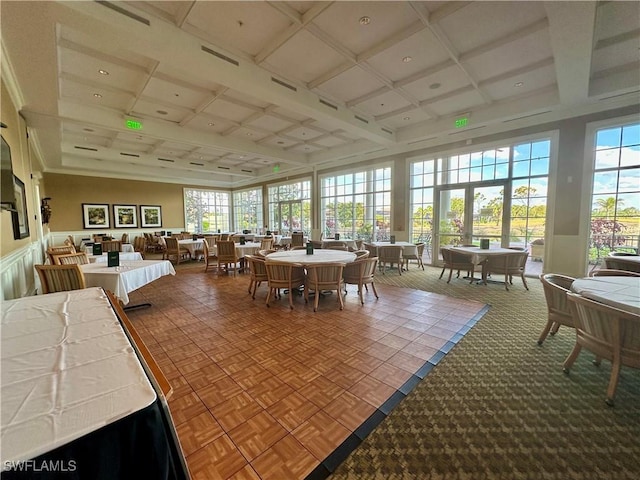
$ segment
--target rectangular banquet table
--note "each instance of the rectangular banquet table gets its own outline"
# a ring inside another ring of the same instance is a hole
[[[120,267],[109,267],[104,263],[93,263],[80,266],[84,274],[86,286],[101,287],[114,293],[114,294],[125,305],[130,302],[127,294],[165,275],[175,275],[175,270],[172,264],[167,260],[143,260],[141,261],[121,262]]]
[[[182,479],[188,477],[163,398],[156,390],[104,291],[100,287],[21,298],[2,302],[0,399],[2,412],[0,429],[2,478],[43,478],[33,470],[44,462],[59,462],[61,468],[73,469],[70,478],[91,479],[135,478],[164,479]],[[24,472],[18,471],[19,462],[30,461]]]

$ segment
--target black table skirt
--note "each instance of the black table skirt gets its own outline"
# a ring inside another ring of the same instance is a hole
[[[122,479],[141,480],[185,480],[189,478],[180,449],[167,413],[158,399],[151,405],[140,411],[35,458],[23,465],[23,471],[13,470],[2,471],[1,480],[21,479],[54,480],[115,480]]]

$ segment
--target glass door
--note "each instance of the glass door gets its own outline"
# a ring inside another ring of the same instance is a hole
[[[480,245],[480,239],[490,239],[490,246],[501,246],[508,237],[508,216],[505,216],[508,209],[505,205],[504,191],[507,187],[507,181],[488,185],[470,185],[460,188],[442,187],[438,189],[436,212],[437,213],[436,226],[437,252],[440,247],[452,245]]]
[[[291,201],[279,202],[275,220],[277,229],[278,229],[281,235],[289,235],[295,231],[303,231],[302,218],[302,202],[298,200],[299,201]]]

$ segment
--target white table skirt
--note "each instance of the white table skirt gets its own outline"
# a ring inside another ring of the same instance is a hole
[[[452,250],[460,253],[471,254],[472,258],[472,262],[476,265],[481,263],[489,256],[495,255],[514,254],[518,254],[523,253],[516,250],[505,248],[500,247],[487,249],[481,249],[478,247],[448,247]]]
[[[576,279],[571,286],[571,290],[583,296],[607,305],[636,314],[640,314],[640,277],[627,277],[603,276],[601,277],[589,277]]]
[[[87,287],[101,287],[114,293],[122,303],[126,305],[129,301],[128,293],[133,291],[165,275],[175,275],[175,270],[172,264],[167,260],[142,260],[144,261],[121,262],[120,267],[109,267],[104,263],[98,263],[81,265],[84,275]]]
[[[204,239],[199,239],[195,240],[189,239],[179,240],[178,241],[179,246],[187,249],[190,253],[192,258],[195,258],[197,250],[202,251],[204,247],[203,245]]]
[[[98,288],[80,290],[27,297],[2,302],[1,337],[2,371],[0,388],[1,410],[0,439],[2,444],[1,455],[2,467],[8,461],[22,461],[33,458],[125,417],[150,405],[156,400],[156,395],[129,341],[103,291]]]
[[[260,250],[261,244],[257,242],[248,242],[243,245],[236,243],[236,254],[238,258],[242,258],[247,255],[254,255]],[[217,254],[217,246],[215,246],[211,249],[214,254],[218,255]]]
[[[135,252],[134,248],[132,244],[124,243],[121,245],[122,247],[121,253],[131,253]],[[88,254],[92,254],[93,248],[92,246],[86,246],[84,247],[84,251]]]
[[[129,253],[120,252],[119,258],[120,262],[127,261],[139,261],[143,260],[142,256],[139,252],[135,252]],[[87,254],[90,263],[107,263],[108,259],[107,253],[103,253],[102,255],[97,255]]]
[[[324,249],[318,249],[311,255],[307,255],[305,250],[294,250],[275,252],[268,255],[265,259],[266,262],[274,261],[278,261],[290,263],[299,263],[303,265],[315,264],[315,263],[338,262],[348,263],[353,262],[356,258],[355,253],[338,250]]]
[[[346,244],[346,246],[355,250],[357,249],[357,245],[355,241],[353,240],[336,240],[328,239],[322,241],[322,248],[325,249],[329,248],[333,244]]]

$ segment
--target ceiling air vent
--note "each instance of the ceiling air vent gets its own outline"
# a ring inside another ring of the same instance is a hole
[[[542,112],[526,115],[511,119],[503,121],[502,123],[508,123],[514,121],[532,117],[549,113],[552,111],[545,111],[543,112]]]
[[[382,131],[391,135],[393,134],[393,131],[390,130],[385,128],[381,128]]]
[[[329,107],[337,111],[338,109],[338,107],[337,106],[330,103],[322,99],[319,99],[319,102],[324,105]]]
[[[297,88],[296,87],[285,82],[276,78],[272,77],[271,78],[272,82],[273,82],[291,90],[295,92],[297,92]]]
[[[121,152],[120,155],[125,156],[134,157],[138,158],[141,157],[137,154],[125,153]]]
[[[369,122],[368,120],[362,117],[355,115],[354,117],[358,120],[366,124],[370,123]]]
[[[249,173],[253,173],[252,170],[241,169],[242,172]]]
[[[203,163],[191,162],[190,163],[191,165],[198,166],[204,166],[204,164]]]
[[[205,52],[210,54],[220,59],[232,64],[236,66],[239,66],[239,62],[221,53],[211,49],[205,46],[201,46],[201,49]]]
[[[158,158],[159,161],[167,162],[171,163],[175,163],[175,160],[163,158]]]
[[[599,98],[599,101],[607,100],[613,98],[624,96],[632,94],[637,94],[640,90],[634,90],[634,91],[617,94],[612,95],[604,97]]]
[[[219,169],[230,170],[230,168],[228,167],[218,166],[217,168]]]
[[[148,26],[150,25],[150,21],[147,19],[125,9],[109,1],[97,0],[97,3],[102,5],[113,10],[114,11],[130,18],[144,24]]]
[[[98,150],[96,148],[84,147],[78,146],[74,146],[74,148],[82,150],[93,151],[97,152]]]

